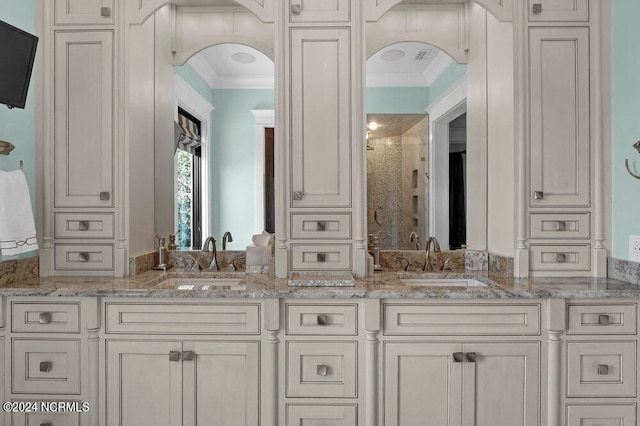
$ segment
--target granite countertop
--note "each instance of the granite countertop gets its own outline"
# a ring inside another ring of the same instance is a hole
[[[576,278],[537,278],[521,279],[496,275],[485,271],[472,271],[460,270],[444,273],[416,274],[404,274],[403,278],[464,279],[474,279],[488,286],[468,287],[430,287],[410,286],[401,282],[397,271],[376,273],[373,277],[356,279],[354,287],[289,287],[287,279],[274,278],[264,274],[222,273],[203,272],[199,273],[152,271],[126,278],[88,277],[40,277],[0,287],[0,296],[45,296],[62,297],[66,296],[145,297],[247,298],[379,298],[434,299],[490,299],[541,298],[640,298],[640,286],[610,279]],[[225,281],[221,283],[206,282],[207,277]]]

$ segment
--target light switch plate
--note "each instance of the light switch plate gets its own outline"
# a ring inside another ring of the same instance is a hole
[[[640,236],[635,236],[633,235],[629,237],[629,260],[635,262],[640,262]]]

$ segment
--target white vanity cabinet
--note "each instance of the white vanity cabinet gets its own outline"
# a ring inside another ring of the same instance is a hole
[[[566,329],[564,369],[565,386],[563,391],[565,398],[565,410],[566,426],[587,425],[635,425],[637,416],[638,392],[638,368],[637,311],[638,305],[636,300],[589,301],[571,300],[566,303]]]
[[[118,214],[118,192],[115,188],[118,176],[115,158],[117,154],[117,80],[119,75],[117,69],[118,33],[113,14],[114,0],[86,1],[56,0],[43,3],[44,16],[52,16],[53,20],[44,22],[44,31],[49,38],[44,45],[45,84],[41,90],[44,115],[51,118],[43,120],[45,140],[42,151],[46,177],[44,183],[44,228],[38,232],[41,239],[41,270],[44,275],[59,274],[121,275],[124,262],[117,262],[115,242]]]
[[[602,191],[603,178],[596,173],[603,168],[601,157],[596,154],[602,145],[598,131],[596,110],[601,107],[594,104],[599,88],[597,80],[601,78],[593,64],[601,60],[597,47],[600,36],[597,32],[598,26],[589,19],[589,8],[598,9],[600,2],[551,0],[547,1],[530,0],[527,29],[529,110],[528,183],[527,187],[529,236],[529,275],[534,276],[602,276],[606,273],[602,226],[597,225],[603,223],[602,200],[597,194]],[[520,275],[526,275],[525,271],[519,271]],[[601,18],[595,13],[596,20]]]
[[[362,93],[357,87],[362,83],[358,77],[362,39],[359,35],[362,23],[353,19],[362,6],[358,1],[342,0],[333,2],[288,0],[286,4],[288,20],[286,27],[281,29],[286,37],[285,60],[288,76],[286,83],[286,116],[289,123],[286,127],[287,174],[286,209],[288,220],[284,221],[288,238],[286,264],[279,262],[276,274],[283,276],[291,271],[352,271],[361,277],[365,272],[364,257],[356,254],[353,229],[361,223],[351,224],[355,214],[360,215],[362,210],[355,195],[359,193],[358,179],[362,166],[356,157],[363,155],[357,148],[362,146],[356,135],[363,133],[357,128],[362,119],[357,112],[361,110]],[[361,238],[359,253],[363,254],[364,244]]]
[[[113,426],[200,425],[242,426],[260,424],[261,410],[261,369],[268,367],[261,364],[264,356],[261,351],[261,303],[196,303],[184,302],[164,303],[137,301],[131,303],[113,300],[105,302],[105,366],[106,370],[105,425]],[[268,397],[262,403],[268,405]]]
[[[515,304],[417,303],[386,300],[383,304],[384,320],[383,356],[384,362],[384,424],[388,426],[401,426],[422,425],[427,417],[436,425],[456,426],[472,424],[493,425],[532,426],[539,425],[540,407],[540,304]],[[499,341],[505,336],[512,336],[506,341]],[[531,339],[522,339],[522,335],[530,335]]]

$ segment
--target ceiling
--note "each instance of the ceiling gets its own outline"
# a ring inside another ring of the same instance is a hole
[[[367,114],[367,132],[369,136],[369,139],[380,139],[395,136],[401,136],[423,119],[428,116],[425,114]],[[377,128],[373,130],[368,126],[374,122],[377,124]]]
[[[367,62],[367,87],[415,87],[430,86],[453,61],[448,55],[432,45],[418,42],[403,42],[385,47],[371,56]],[[194,56],[188,62],[212,88],[274,88],[274,65],[272,60],[258,50],[239,44],[222,44],[207,48]],[[196,1],[208,2],[212,0],[187,0],[191,2]],[[250,62],[245,59],[252,60],[251,56],[256,59]]]

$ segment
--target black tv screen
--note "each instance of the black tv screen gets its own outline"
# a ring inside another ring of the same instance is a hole
[[[11,108],[24,108],[26,100],[38,41],[37,37],[0,20],[0,103],[4,103]]]

